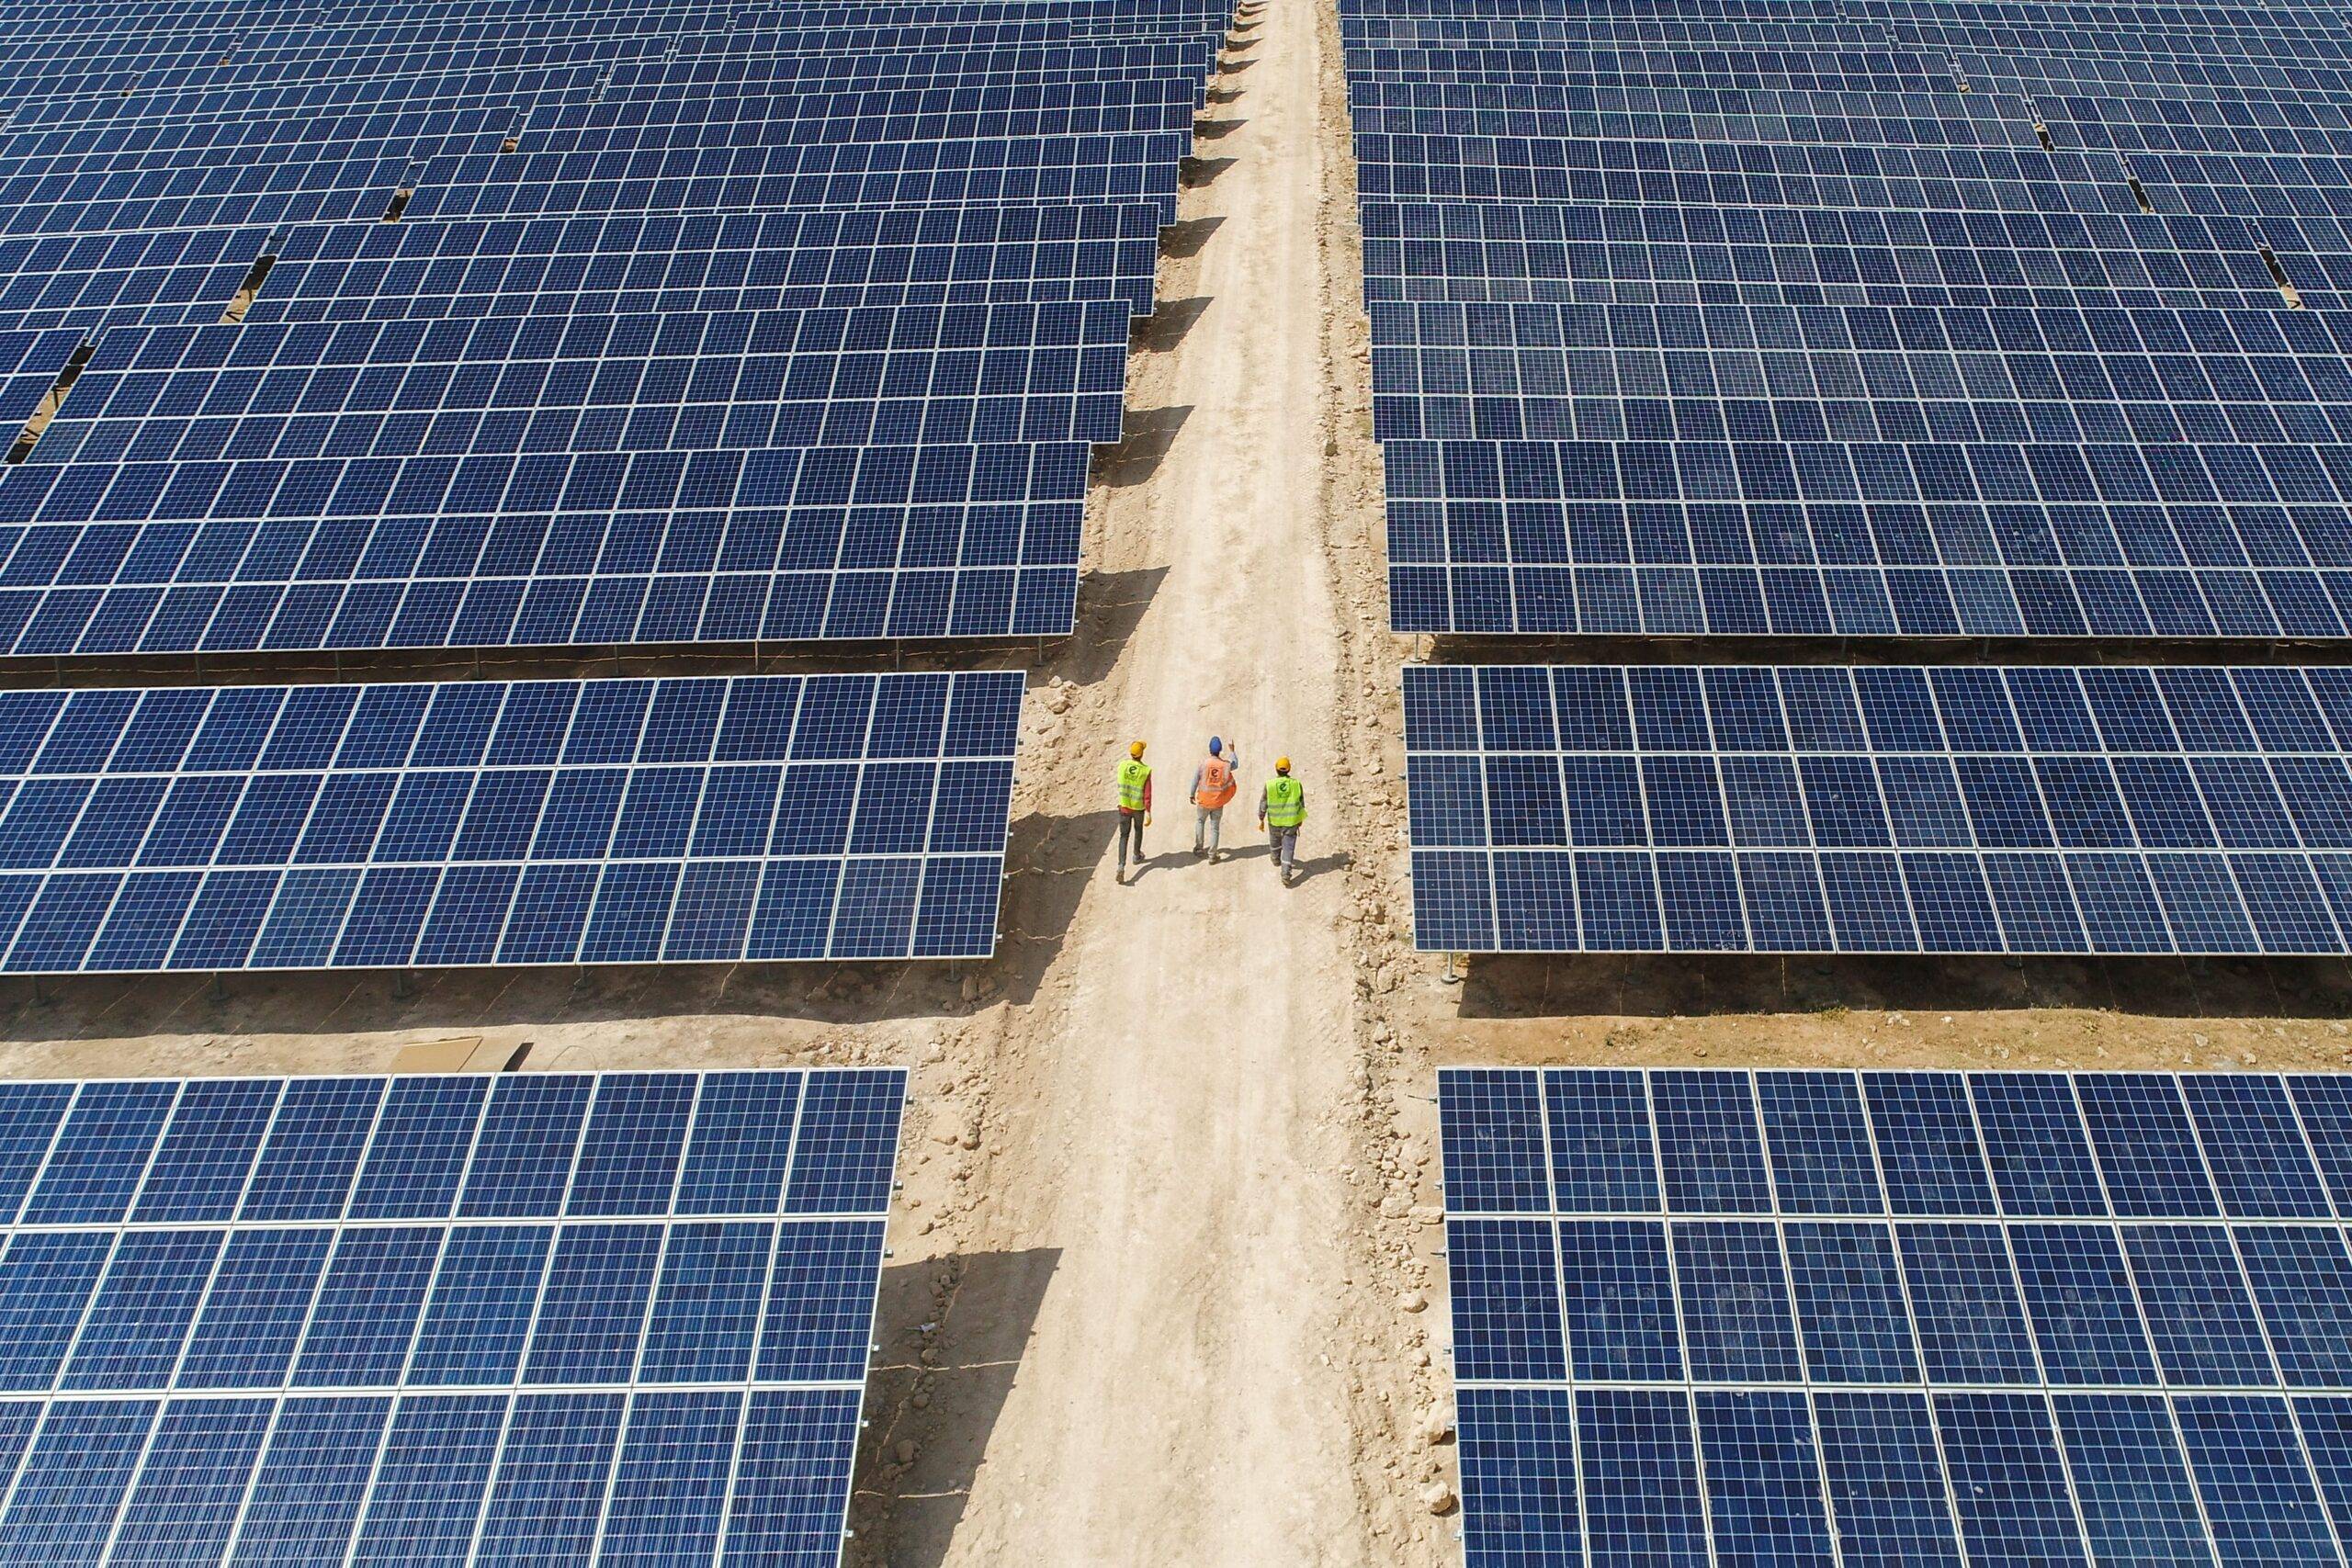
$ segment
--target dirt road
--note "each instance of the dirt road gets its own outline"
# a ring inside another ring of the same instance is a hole
[[[1255,14],[1213,104],[1179,232],[1207,236],[1162,279],[1174,342],[1138,355],[1128,400],[1137,437],[1113,463],[1095,528],[1102,570],[1148,588],[1148,599],[1078,716],[1041,746],[1074,814],[1109,806],[1112,772],[1129,738],[1147,739],[1158,773],[1151,862],[1126,887],[1113,884],[1105,836],[1054,965],[1069,981],[1052,1032],[1028,1028],[1018,1096],[995,1095],[989,1121],[990,1217],[963,1247],[1027,1258],[1035,1317],[943,1560],[961,1563],[1197,1565],[1370,1562],[1366,1511],[1355,1491],[1348,1368],[1360,1348],[1335,1335],[1334,1308],[1349,1295],[1346,1120],[1358,1073],[1351,1035],[1355,972],[1340,934],[1340,799],[1329,763],[1340,662],[1317,519],[1325,417],[1324,277],[1317,229],[1329,142],[1322,133],[1321,50],[1315,0],[1280,0]],[[1285,891],[1253,826],[1256,787],[1279,751],[1293,753],[1309,795],[1305,881]],[[1194,860],[1186,785],[1212,731],[1238,745],[1244,794],[1227,812],[1225,863]]]

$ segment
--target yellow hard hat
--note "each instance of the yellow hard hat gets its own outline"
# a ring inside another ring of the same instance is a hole
[[[1137,740],[1130,744],[1130,757],[1136,759],[1140,759],[1146,750],[1145,741]]]
[[[1277,758],[1274,765],[1278,773],[1286,773],[1291,770],[1291,761],[1285,756]]]

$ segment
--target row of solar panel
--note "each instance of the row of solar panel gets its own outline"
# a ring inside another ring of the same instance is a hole
[[[2182,752],[2336,755],[2352,748],[2352,672],[2334,668],[2167,668],[1621,667],[1582,666],[1413,666],[1405,671],[1408,752],[1826,752],[2104,754]]]
[[[1458,1380],[1511,1382],[1608,1382],[1991,1385],[2345,1388],[2352,1378],[2352,1255],[2335,1226],[2038,1224],[1578,1221],[1455,1219],[1448,1223],[1453,1361]]]
[[[864,764],[855,760],[865,718],[854,681],[803,705],[800,744],[842,761],[596,764],[581,760],[600,750],[625,753],[643,723],[646,756],[671,749],[661,723],[646,724],[646,690],[589,689],[569,742],[561,739],[570,695],[557,687],[518,700],[492,753],[538,763],[436,764],[442,740],[479,755],[497,701],[453,697],[424,715],[424,688],[376,688],[338,752],[334,737],[353,704],[288,702],[287,748],[262,754],[263,736],[282,693],[222,693],[203,728],[189,728],[206,704],[153,697],[136,721],[126,703],[92,716],[101,751],[119,734],[129,760],[149,718],[161,773],[28,779],[0,815],[19,874],[0,878],[0,965],[22,972],[984,955],[992,950],[1011,793],[1011,750],[1020,675],[1004,671],[950,718],[947,745],[982,748],[960,760],[913,760],[940,747],[944,682],[880,703]],[[708,756],[717,694],[673,691],[673,740]],[[753,749],[783,746],[783,705],[727,727]],[[365,762],[406,751],[406,772]]]
[[[1654,1070],[1446,1068],[1440,1077],[1447,1208],[1453,1215],[1880,1215],[1940,1217],[2302,1220],[2352,1217],[2352,1083],[2326,1075],[1974,1072]]]
[[[107,335],[31,455],[32,462],[100,464],[251,458],[573,450],[619,451],[1116,441],[1122,416],[1129,311],[1123,301],[802,311],[488,317],[468,321],[395,321],[161,328]]]
[[[2336,509],[2201,505],[1939,504],[1587,502],[1441,499],[1433,444],[1390,456],[1392,625],[1406,632],[1690,636],[2342,637],[2352,586],[2324,543],[2343,519]],[[2318,545],[2326,570],[2275,563],[2274,550],[2300,558]],[[1566,565],[1578,545],[1607,564]]]
[[[0,1086],[0,1225],[28,1226],[27,1247],[61,1229],[126,1226],[138,1235],[174,1225],[353,1224],[356,1236],[377,1223],[677,1216],[725,1218],[879,1215],[887,1210],[905,1079],[900,1072],[863,1070],[794,1074],[770,1072],[634,1073],[270,1079],[14,1081]],[[11,1289],[39,1289],[39,1270],[18,1270]]]
[[[1152,310],[1159,221],[1148,205],[920,209],[729,214],[699,222],[680,217],[568,220],[543,225],[436,224],[305,226],[280,239],[256,231],[169,231],[0,242],[0,322],[14,328],[219,323],[243,298],[246,323],[540,314],[761,310],[1116,299],[1138,315]],[[248,282],[264,254],[272,258],[258,288]]]
[[[652,94],[793,85],[925,85],[942,82],[1089,82],[1161,73],[1204,76],[1213,66],[1214,51],[1205,39],[1009,42],[958,46],[885,35],[866,38],[865,50],[775,55],[689,56],[642,62],[507,67],[446,64],[380,74],[355,67],[324,78],[288,72],[248,84],[149,89],[127,95],[54,98],[18,103],[4,125],[18,137],[41,130],[74,132],[150,122],[235,118],[300,111],[491,107],[524,109],[585,101],[601,90]]]
[[[14,1327],[0,1353],[0,1388],[15,1393],[458,1387],[862,1382],[867,1360],[883,1221],[870,1219],[796,1223],[503,1224],[448,1229],[407,1225],[234,1230],[189,1228],[130,1233],[64,1231],[17,1235],[0,1259],[0,1304]]]
[[[1849,1393],[1466,1388],[1458,1398],[1468,1562],[1472,1566],[1626,1564],[1908,1562],[1951,1568],[1967,1562],[2109,1562],[2157,1560],[2254,1568],[2258,1564],[2340,1562],[2335,1532],[2352,1533],[2352,1401],[2332,1398],[1887,1392]]]
[[[925,759],[1009,759],[1013,746],[1023,678],[1016,671],[511,682],[494,682],[278,687],[46,690],[0,693],[0,774],[254,773],[311,771]]]
[[[1530,207],[1503,204],[1364,204],[1367,303],[1430,300],[1683,307],[1705,304],[2010,307],[2060,304],[2088,310],[2216,307],[2272,310],[2283,301],[2278,272],[2304,304],[2325,304],[2342,285],[2352,243],[2335,225],[2264,220],[2279,249],[2236,219],[2098,218],[2077,222],[2041,214],[1950,214],[1951,223],[1915,220],[1938,215],[1736,209]],[[1440,214],[1481,213],[1504,220],[1491,226],[1464,225]],[[1606,224],[1577,223],[1585,213],[1609,215]]]
[[[346,1562],[413,1568],[598,1560],[830,1564],[838,1561],[858,1429],[858,1389],[441,1395],[83,1400],[0,1403],[0,1470],[10,1490],[0,1513],[0,1550],[26,1562],[192,1564]]]

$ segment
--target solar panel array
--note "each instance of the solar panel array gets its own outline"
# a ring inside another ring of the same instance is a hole
[[[1970,1562],[2342,1563],[2352,1522],[2352,1089],[2341,1076],[1451,1069],[1439,1075],[1466,1544],[1471,1565]]]
[[[0,971],[26,973],[984,957],[994,950],[1023,674],[980,673],[23,692],[0,694]]]
[[[96,348],[44,352],[57,411],[0,470],[0,654],[1051,636],[1070,631],[1090,448],[1119,437],[1127,315],[1151,310],[1154,253],[1229,9],[1221,0],[989,0],[978,5],[506,6],[421,13],[379,6],[134,7],[102,29],[74,11],[27,11],[0,57],[0,324],[80,332]],[[510,322],[463,343],[367,322],[490,318]],[[142,433],[87,427],[97,387]],[[266,389],[246,374],[286,355],[307,375]],[[0,423],[30,420],[47,384]]]
[[[2340,953],[2352,950],[2352,676],[2341,669],[1420,666],[1404,671],[1416,942],[1432,951]]]
[[[906,1077],[897,1069],[0,1084],[0,1552],[22,1563],[834,1563],[842,1540]]]
[[[2322,403],[2352,377],[2335,326],[2352,202],[2346,27],[2336,10],[1885,0],[1762,6],[1687,0],[1343,0],[1373,334],[1375,432],[1385,449],[1394,628],[1473,635],[2006,636],[2344,638],[2352,619],[2352,466]]]

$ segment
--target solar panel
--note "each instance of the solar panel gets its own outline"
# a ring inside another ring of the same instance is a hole
[[[1366,301],[1661,305],[1741,303],[1767,305],[2013,306],[2278,308],[2284,297],[2262,252],[2275,236],[2274,258],[2308,304],[2332,294],[2352,245],[2330,229],[2314,230],[2306,249],[2272,220],[2262,233],[2243,220],[2128,214],[1962,213],[1707,207],[1592,208],[1560,205],[1363,202]]]
[[[30,455],[0,482],[0,512],[18,525],[0,598],[20,650],[456,645],[1058,634],[1069,628],[1089,446],[1118,436],[1128,328],[1125,301],[859,310],[549,317],[176,329],[107,337]]]
[[[685,217],[583,218],[569,222],[528,225],[412,220],[391,225],[304,225],[276,241],[257,235],[248,258],[268,251],[276,259],[244,319],[249,322],[559,313],[613,314],[632,308],[694,312],[1119,299],[1138,315],[1153,310],[1159,219],[1152,207],[1130,204],[781,211]],[[32,291],[28,263],[0,291],[0,311]],[[0,246],[0,278],[9,254]]]
[[[1416,944],[1428,951],[1634,951],[2344,953],[2352,939],[2351,689],[2335,670],[1417,666],[1404,671]]]
[[[2352,1298],[2346,1094],[2326,1076],[1453,1068],[1438,1075],[1466,1554],[1472,1567],[1667,1560],[1688,1562],[2339,1562],[2345,1531]]]
[[[0,704],[0,969],[40,973],[984,956],[993,952],[1023,674],[971,673],[8,693]]]
[[[0,1543],[27,1562],[543,1562],[578,1558],[833,1563],[843,1535],[905,1082],[902,1069],[39,1083],[0,1085],[7,1223],[0,1269]]]
[[[2191,377],[2227,367],[2233,352],[2204,326],[2329,314],[2352,270],[2352,98],[2337,91],[2352,39],[2332,10],[1894,1],[1823,8],[1350,0],[1343,6],[1387,497],[1393,629],[1464,635],[2344,637],[2332,537],[2351,515],[2326,468],[2335,442],[2249,386],[2278,437],[2174,429],[2188,409],[2168,388],[2137,415],[2105,400],[2138,371],[2137,348],[2093,328],[2030,402],[2013,453],[1978,417],[2007,399],[1992,357],[1951,367],[1946,408],[1898,413],[1911,389],[1864,378],[1854,395],[1873,428],[1788,413],[1793,386],[1763,363],[1781,330],[1802,337],[1864,308],[1934,333],[1953,310],[2098,312],[2198,326],[2168,361]],[[2338,376],[2342,355],[2313,341],[2293,375]],[[1835,345],[1807,345],[1805,379],[1838,360]],[[1736,343],[1713,327],[1722,306],[1746,307]],[[2049,446],[2050,420],[2082,435]]]

